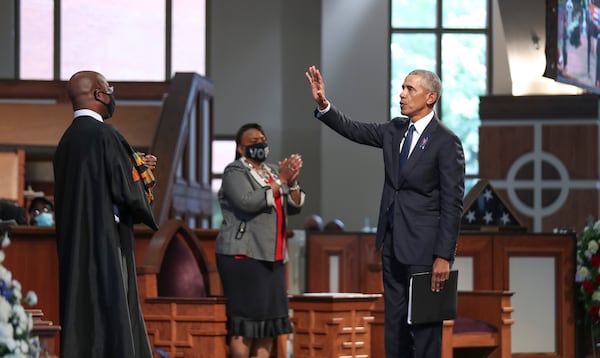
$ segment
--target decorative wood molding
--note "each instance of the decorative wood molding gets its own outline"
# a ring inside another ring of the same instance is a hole
[[[70,103],[67,93],[67,81],[16,80],[0,80],[0,98],[5,99],[20,99],[51,100],[60,103]],[[111,81],[108,79],[110,84],[115,88],[115,94],[119,100],[123,99],[130,100],[155,100],[162,101],[165,94],[169,91],[170,81],[162,82],[149,82]]]
[[[494,272],[501,273],[501,277],[495,276],[495,289],[503,289],[507,290],[510,286],[509,277],[509,261],[511,257],[522,257],[526,256],[539,257],[549,257],[554,259],[555,265],[555,298],[556,302],[555,313],[555,330],[556,354],[560,357],[570,357],[574,355],[575,349],[575,329],[574,325],[575,319],[575,257],[574,250],[576,238],[574,234],[561,235],[543,234],[526,235],[494,237]],[[534,358],[538,355],[519,354],[519,357],[528,358]]]
[[[471,235],[464,235],[459,238],[457,248],[457,256],[462,257],[471,257],[473,261],[473,289],[490,290],[494,288],[492,279],[494,270],[492,258],[493,256],[493,244],[489,234],[475,234]]]
[[[294,335],[294,358],[323,357],[371,357],[371,333],[370,326],[374,319],[371,313],[375,301],[380,300],[381,294],[362,294],[340,295],[332,294],[314,295],[307,294],[290,296],[290,307],[293,311]]]
[[[551,119],[564,120],[584,118],[598,118],[600,113],[599,110],[599,96],[591,94],[584,94],[580,95],[542,95],[520,96],[505,95],[485,96],[480,97],[479,115],[482,121],[488,120],[525,119]]]
[[[340,271],[339,288],[340,292],[360,292],[359,280],[357,280],[361,273],[358,260],[360,259],[359,243],[354,236],[350,236],[339,232],[334,232],[333,234],[311,235],[311,241],[307,240],[306,245],[307,254],[306,263],[307,270],[306,274],[307,292],[330,292],[329,272],[331,268],[329,262],[331,256],[339,256],[340,268],[345,268]]]
[[[58,335],[59,335],[61,328],[59,325],[55,325],[50,321],[43,320],[44,315],[41,309],[27,309],[26,312],[32,314],[33,323],[32,336],[37,336],[44,353],[44,357],[51,358],[58,358],[58,350],[57,350],[59,339]]]

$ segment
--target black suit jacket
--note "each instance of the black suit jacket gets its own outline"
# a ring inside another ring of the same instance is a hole
[[[354,121],[333,106],[328,112],[317,117],[324,123],[343,136],[355,142],[383,149],[385,176],[381,199],[376,238],[376,246],[380,248],[390,227],[389,222],[390,210],[393,210],[391,232],[394,243],[395,257],[404,264],[423,265],[431,265],[437,256],[454,261],[463,207],[465,167],[463,148],[459,138],[435,116],[423,132],[404,167],[399,170],[399,158],[400,144],[409,124],[408,118],[396,118],[384,123],[366,123]]]

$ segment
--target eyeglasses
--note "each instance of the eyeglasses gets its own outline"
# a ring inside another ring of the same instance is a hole
[[[100,89],[97,89],[99,92],[104,93],[108,95],[110,95],[114,93],[114,87],[112,86],[108,86],[106,91],[105,89],[105,91]]]
[[[34,217],[39,215],[42,213],[48,213],[52,211],[49,207],[44,207],[40,209],[35,209],[30,212],[31,216],[35,216]]]

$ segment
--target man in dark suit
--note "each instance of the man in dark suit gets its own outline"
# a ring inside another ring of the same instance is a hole
[[[439,291],[449,276],[450,267],[454,260],[463,206],[465,165],[462,145],[458,137],[437,119],[434,108],[441,91],[441,81],[435,73],[423,70],[412,71],[405,79],[400,96],[401,113],[408,118],[395,118],[384,123],[366,123],[353,121],[330,103],[325,96],[325,85],[319,70],[312,65],[305,74],[310,84],[313,97],[318,107],[315,113],[316,117],[339,134],[357,143],[382,148],[385,171],[385,180],[381,200],[376,239],[377,249],[382,249],[385,314],[385,349],[387,358],[426,357],[436,358],[441,356],[442,321],[431,324],[411,325],[407,323],[407,293],[409,276],[413,273],[428,271],[433,272],[431,286],[432,291]]]

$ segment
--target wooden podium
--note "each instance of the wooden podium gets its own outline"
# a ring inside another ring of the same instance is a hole
[[[290,307],[293,311],[292,320],[294,324],[293,353],[293,358],[324,357],[371,357],[371,323],[374,319],[371,313],[376,300],[380,298],[382,294],[338,293],[314,293],[294,296],[290,296]]]

